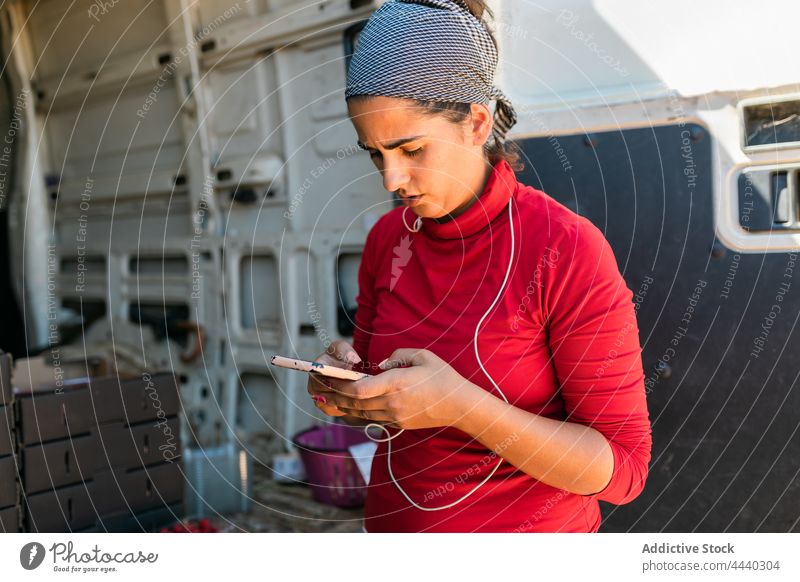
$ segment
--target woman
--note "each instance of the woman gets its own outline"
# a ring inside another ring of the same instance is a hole
[[[359,294],[353,345],[335,341],[317,361],[350,367],[359,365],[375,376],[347,383],[312,376],[308,388],[320,410],[354,424],[377,423],[385,432],[374,458],[365,509],[366,531],[546,531],[595,532],[601,523],[598,499],[622,505],[639,495],[647,475],[651,443],[636,322],[631,293],[620,274],[610,247],[598,229],[543,193],[517,182],[510,163],[516,161],[504,138],[516,118],[510,102],[493,84],[497,48],[483,21],[484,2],[407,0],[387,2],[371,17],[360,38],[348,72],[346,102],[362,148],[369,152],[388,190],[402,199],[402,206],[385,214],[368,234],[359,273]],[[487,103],[498,100],[494,116]]]

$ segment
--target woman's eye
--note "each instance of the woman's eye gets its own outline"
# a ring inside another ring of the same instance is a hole
[[[421,147],[414,150],[406,150],[405,153],[410,157],[415,157],[421,154],[422,150],[422,148]]]
[[[381,156],[380,152],[376,151],[372,150],[374,151],[369,151],[369,154],[370,158],[375,159],[380,158]]]

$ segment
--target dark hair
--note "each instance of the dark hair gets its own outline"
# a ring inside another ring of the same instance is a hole
[[[471,103],[420,100],[416,99],[407,99],[415,104],[422,113],[432,115],[440,115],[452,122],[459,124],[464,122],[471,117]],[[506,161],[516,172],[523,169],[519,147],[513,142],[498,143],[493,139],[489,139],[484,148],[488,161],[493,165],[502,160]],[[498,47],[496,39],[484,18],[484,14],[493,19],[493,14],[485,0],[459,0],[486,29],[496,48]],[[368,98],[370,95],[354,95],[349,98]]]
[[[426,113],[443,115],[448,119],[456,123],[461,123],[470,117],[471,113],[470,103],[457,103],[415,100]],[[521,171],[523,167],[519,148],[514,142],[507,142],[503,144],[497,144],[493,138],[486,144],[485,149],[488,159],[493,165],[501,160],[505,160],[516,171]],[[488,33],[497,50],[498,43],[484,16],[488,14],[488,18],[494,19],[493,13],[487,4],[486,0],[460,0],[475,18],[480,21]]]
[[[440,115],[454,123],[462,123],[471,117],[471,107],[470,103],[450,102],[428,101],[411,99],[423,113],[431,115]],[[504,159],[516,172],[522,170],[524,166],[522,162],[519,148],[516,143],[512,142],[497,143],[494,139],[489,139],[483,149],[492,165]]]
[[[467,9],[471,12],[476,19],[483,21],[483,15],[486,14],[493,18],[493,14],[491,10],[488,6],[486,0],[460,0],[461,4],[465,5]]]

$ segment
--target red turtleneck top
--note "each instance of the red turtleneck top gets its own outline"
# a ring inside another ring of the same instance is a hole
[[[392,441],[391,465],[395,477],[414,501],[424,507],[443,506],[461,497],[486,477],[499,460],[502,466],[487,483],[455,507],[440,511],[421,511],[408,502],[392,482],[387,471],[386,444],[380,444],[373,461],[365,511],[365,529],[370,532],[495,531],[596,532],[601,522],[598,499],[622,505],[638,496],[647,477],[651,440],[637,323],[630,290],[620,274],[611,248],[598,228],[538,190],[519,183],[507,162],[497,163],[479,199],[457,218],[442,224],[423,217],[420,232],[408,231],[416,215],[399,207],[382,216],[368,234],[359,273],[359,289],[354,348],[365,361],[380,362],[398,348],[425,348],[438,355],[469,381],[491,392],[497,392],[476,361],[472,342],[476,326],[497,295],[511,259],[512,266],[503,296],[481,326],[477,345],[482,363],[512,405],[538,415],[591,426],[606,437],[613,452],[614,468],[610,483],[598,494],[583,496],[549,486],[525,474],[460,430],[451,427],[405,431]],[[511,257],[508,204],[511,203],[515,248]]]

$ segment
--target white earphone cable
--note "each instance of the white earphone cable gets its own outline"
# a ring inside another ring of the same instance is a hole
[[[405,217],[408,207],[405,207],[402,214],[402,221],[406,229],[413,233],[419,232],[422,226],[422,220],[418,215],[414,222],[413,227],[409,227],[406,221]]]
[[[397,488],[408,501],[419,510],[426,511],[437,511],[451,508],[465,500],[487,482],[495,473],[504,460],[500,456],[498,462],[488,475],[472,489],[454,502],[438,507],[425,507],[418,504],[413,500],[395,479],[391,466],[391,441],[402,433],[405,429],[401,429],[392,436],[385,426],[375,423],[369,423],[364,430],[368,438],[377,443],[387,442],[387,465],[390,478]],[[479,366],[504,401],[508,403],[508,399],[486,370],[480,358],[478,348],[478,333],[483,322],[488,316],[502,296],[509,278],[514,256],[515,242],[512,209],[512,198],[508,205],[508,212],[510,228],[511,243],[509,264],[502,284],[495,299],[479,321],[475,329],[473,341],[474,352]],[[373,425],[383,431],[388,437],[384,439],[373,438],[368,431]],[[403,222],[408,228],[403,215]],[[411,232],[418,232],[418,229]]]

